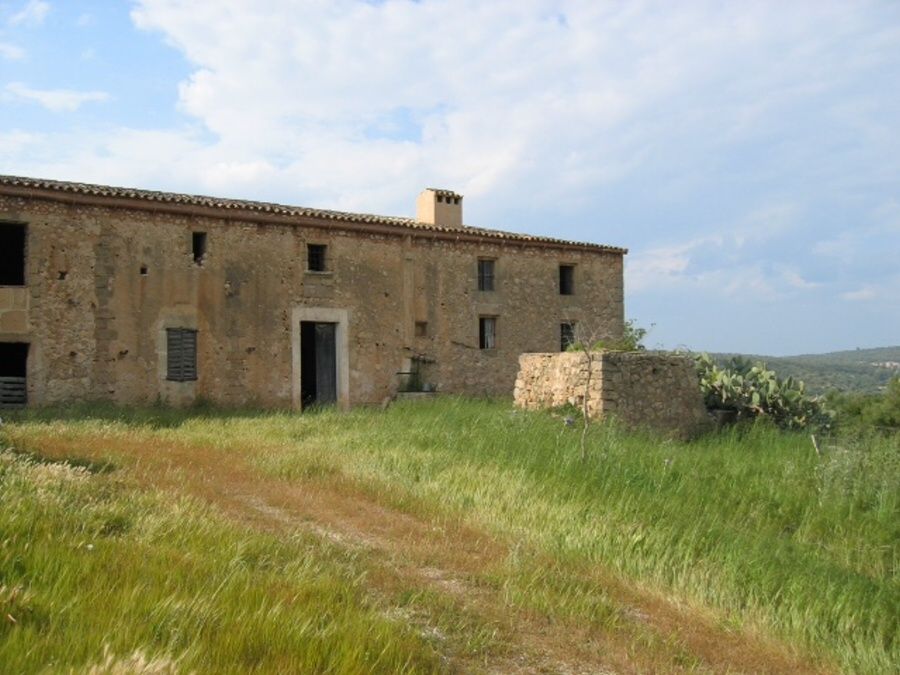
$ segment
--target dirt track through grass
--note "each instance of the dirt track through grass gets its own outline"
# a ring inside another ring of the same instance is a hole
[[[826,672],[822,663],[810,661],[772,639],[726,625],[712,611],[677,603],[628,583],[592,564],[555,560],[522,543],[474,528],[438,511],[403,509],[337,472],[323,471],[302,478],[280,479],[259,471],[257,459],[271,450],[260,444],[237,449],[227,444],[174,442],[170,435],[143,430],[97,435],[90,430],[43,434],[36,427],[18,437],[24,446],[47,457],[117,461],[139,484],[202,497],[243,526],[276,534],[305,529],[341,547],[362,551],[366,566],[365,584],[386,611],[416,626],[423,634],[435,636],[448,670],[497,672],[624,673],[653,672],[716,672],[781,673]],[[580,603],[578,613],[570,617],[558,609],[575,600]]]

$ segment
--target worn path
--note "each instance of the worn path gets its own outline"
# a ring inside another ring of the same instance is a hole
[[[546,612],[514,606],[506,596],[502,582],[496,582],[516,545],[439,516],[428,519],[395,509],[338,476],[290,482],[266,476],[252,466],[253,451],[241,453],[138,437],[121,439],[30,437],[28,443],[50,457],[121,458],[127,472],[141,483],[169,490],[183,491],[206,500],[244,526],[277,533],[305,529],[345,547],[361,549],[368,567],[366,581],[372,593],[386,608],[443,644],[449,670],[503,673],[653,673],[658,672],[813,673],[826,671],[772,640],[724,627],[704,610],[678,605],[650,592],[634,588],[599,570],[584,568],[566,569],[567,574],[601,589],[618,610],[617,618],[611,625],[587,625]],[[435,594],[439,602],[423,606],[391,606],[399,592]],[[432,614],[434,605],[459,618],[457,635],[449,635]],[[483,644],[463,644],[470,624]]]

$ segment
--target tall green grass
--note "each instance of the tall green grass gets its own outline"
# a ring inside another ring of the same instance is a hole
[[[168,411],[106,411],[92,419],[59,422],[59,413],[28,413],[20,427],[60,433],[102,428],[117,433],[139,433],[218,447],[227,452],[250,453],[261,470],[290,480],[347,481],[409,511],[459,520],[502,536],[554,561],[564,575],[576,569],[598,567],[696,604],[715,608],[730,623],[761,628],[803,648],[830,655],[849,673],[891,673],[900,661],[900,571],[900,439],[896,436],[848,437],[826,441],[824,455],[817,455],[808,436],[783,432],[765,425],[737,428],[687,444],[624,431],[611,424],[593,424],[588,435],[590,455],[586,462],[579,461],[579,432],[549,414],[514,411],[506,403],[444,398],[433,403],[397,404],[386,411],[364,410],[310,414],[193,415]],[[548,611],[615,622],[616,611],[601,594],[586,602],[576,580],[569,585],[576,591],[553,589],[554,580],[510,563],[508,570],[493,570],[511,602],[524,606],[550,606]]]
[[[0,453],[0,668],[7,673],[45,672],[332,672],[434,672],[441,666],[434,649],[406,623],[389,618],[367,597],[358,559],[311,536],[273,537],[236,528],[199,503],[158,492],[138,491],[122,482],[108,466],[74,466],[6,452]]]
[[[348,416],[328,413],[303,418],[275,417],[264,422],[232,420],[219,427],[220,438],[239,444],[263,441],[275,446],[258,459],[263,469],[288,478],[318,474],[348,476],[405,508],[456,514],[460,519],[532,545],[560,560],[599,564],[692,601],[719,608],[730,620],[763,628],[815,651],[830,653],[850,672],[889,672],[900,660],[900,567],[900,442],[897,437],[842,438],[825,444],[826,454],[818,456],[807,435],[786,433],[764,425],[738,428],[691,443],[680,443],[623,431],[610,424],[593,426],[589,435],[590,457],[585,464],[578,459],[578,432],[547,414],[528,414],[510,410],[505,404],[448,399],[431,405],[397,405],[388,412],[360,411]]]

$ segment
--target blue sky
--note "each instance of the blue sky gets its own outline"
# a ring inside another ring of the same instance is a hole
[[[900,2],[663,2],[420,0],[308,0],[136,0],[132,2],[0,0],[0,173],[249,198],[396,215],[413,215],[414,196],[425,186],[449,187],[465,194],[467,223],[629,247],[626,263],[626,314],[646,326],[652,323],[649,346],[786,354],[900,344]]]

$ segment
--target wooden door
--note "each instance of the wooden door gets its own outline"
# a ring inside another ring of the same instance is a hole
[[[336,323],[315,323],[316,395],[316,403],[320,405],[326,405],[335,403],[337,399],[336,364]]]

